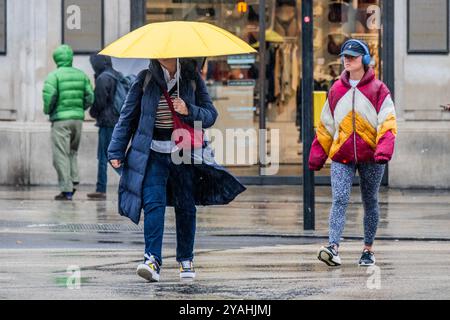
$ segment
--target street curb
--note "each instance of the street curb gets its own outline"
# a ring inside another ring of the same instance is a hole
[[[269,237],[278,238],[309,239],[326,239],[330,238],[326,235],[306,235],[284,234],[257,234],[253,233],[251,234],[210,234],[211,236],[228,237]],[[399,237],[391,236],[379,236],[374,240],[389,241],[429,241],[450,242],[450,238],[432,237],[413,237],[403,236]],[[364,240],[364,238],[360,236],[346,236],[341,238],[344,240]]]

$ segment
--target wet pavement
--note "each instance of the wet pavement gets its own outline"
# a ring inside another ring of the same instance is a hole
[[[22,188],[0,187],[0,299],[206,299],[382,299],[450,299],[450,192],[442,190],[404,190],[382,189],[380,196],[381,216],[376,249],[378,268],[364,269],[357,266],[361,245],[363,210],[358,190],[354,189],[348,212],[342,251],[343,267],[330,269],[316,259],[316,250],[326,241],[328,212],[331,204],[330,191],[328,187],[317,187],[316,192],[316,232],[303,231],[302,217],[301,186],[252,186],[228,206],[198,207],[198,234],[196,240],[196,264],[198,279],[192,283],[179,282],[174,255],[176,243],[173,208],[167,210],[163,254],[165,259],[160,283],[154,284],[145,283],[135,275],[135,268],[142,258],[143,244],[142,225],[137,226],[117,214],[117,198],[114,188],[110,190],[107,201],[86,201],[86,193],[92,191],[90,187],[82,186],[72,202],[56,202],[52,200],[58,189],[52,187],[38,187]],[[81,289],[68,290],[66,269],[72,264],[81,268]]]

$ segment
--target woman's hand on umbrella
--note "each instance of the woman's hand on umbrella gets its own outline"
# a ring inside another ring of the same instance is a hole
[[[188,115],[189,110],[188,109],[184,101],[180,98],[175,98],[173,101],[173,106],[175,111],[180,114],[184,115]]]
[[[113,167],[113,168],[117,169],[120,168],[121,164],[121,161],[119,160],[110,160],[110,162]]]

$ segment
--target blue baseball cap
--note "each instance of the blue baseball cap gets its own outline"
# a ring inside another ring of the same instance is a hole
[[[359,43],[355,41],[347,41],[341,49],[340,57],[341,56],[347,55],[351,56],[356,57],[362,56],[366,54],[366,51],[364,47]]]

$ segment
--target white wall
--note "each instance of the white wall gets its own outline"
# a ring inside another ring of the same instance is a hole
[[[442,112],[439,105],[450,103],[450,55],[407,55],[407,23],[406,19],[407,11],[407,0],[395,0],[395,99],[399,130],[394,158],[390,165],[389,174],[390,186],[397,187],[417,187],[450,188],[450,112]]]
[[[396,0],[395,5],[395,81],[396,101],[402,118],[409,119],[431,119],[435,120],[450,119],[447,113],[443,114],[439,106],[442,104],[450,103],[450,55],[427,55],[407,54],[407,0]]]
[[[61,0],[16,0],[8,2],[7,23],[8,51],[6,56],[0,56],[0,109],[17,109],[17,121],[0,121],[0,162],[2,166],[0,173],[0,184],[56,184],[56,175],[52,165],[50,145],[50,125],[42,110],[41,92],[45,76],[55,68],[51,53],[61,43]],[[425,55],[407,55],[406,0],[396,0],[395,45],[395,89],[399,128],[396,152],[389,171],[391,187],[429,187],[450,188],[450,113],[440,112],[439,104],[450,103],[450,56]],[[105,0],[105,45],[129,31],[130,21],[130,0]],[[96,158],[97,130],[92,122],[85,122],[79,157],[81,178],[83,183],[94,184],[96,179]],[[93,72],[87,55],[75,56],[74,65],[88,73],[92,77]],[[117,183],[117,177],[112,173],[110,183]]]
[[[0,184],[56,184],[56,174],[52,166],[50,143],[50,123],[42,111],[43,106],[41,93],[44,81],[48,73],[56,68],[51,55],[55,48],[61,44],[61,0],[16,0],[8,2],[7,22],[8,40],[6,56],[0,56],[0,109],[17,109],[16,121],[0,121],[0,161],[3,165],[0,171]],[[129,32],[130,24],[130,0],[105,0],[105,45]],[[95,184],[97,171],[96,164],[97,129],[92,121],[84,124],[79,157],[80,172],[82,183]],[[93,71],[90,65],[88,55],[75,55],[74,66],[86,72],[93,82]],[[117,183],[117,175],[110,173],[111,183]]]

